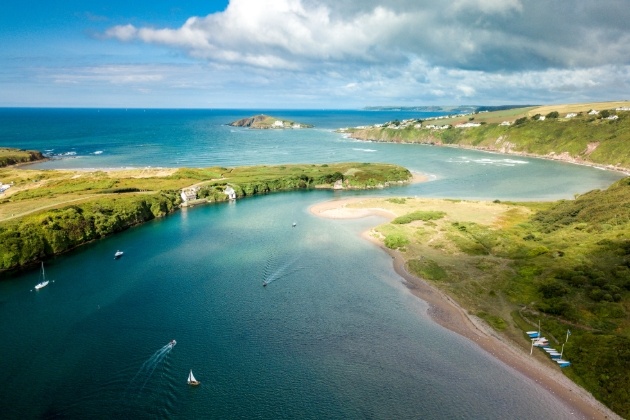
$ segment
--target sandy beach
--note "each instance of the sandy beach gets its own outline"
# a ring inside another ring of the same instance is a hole
[[[543,364],[508,339],[498,334],[477,317],[470,315],[451,298],[425,281],[407,272],[404,259],[401,253],[387,248],[369,232],[364,232],[363,237],[380,247],[392,256],[394,269],[404,280],[411,293],[429,304],[428,313],[434,321],[446,328],[474,342],[481,348],[505,364],[531,379],[569,408],[578,417],[597,419],[617,419],[621,418],[598,401],[588,392],[574,383],[559,371]],[[350,208],[348,204],[361,201],[366,197],[335,200],[316,204],[310,208],[311,213],[320,217],[335,219],[358,218],[376,215],[390,219],[396,216],[391,212],[382,208]]]

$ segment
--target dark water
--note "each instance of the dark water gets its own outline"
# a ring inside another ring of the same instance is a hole
[[[4,338],[0,366],[0,410],[4,418],[392,418],[575,418],[566,407],[522,376],[489,356],[466,340],[434,324],[426,316],[426,304],[410,295],[392,269],[391,258],[358,235],[381,220],[376,217],[342,222],[311,217],[307,208],[314,203],[348,195],[316,191],[250,198],[229,204],[194,207],[90,245],[46,263],[50,285],[37,292],[31,289],[39,281],[37,269],[0,280],[0,334]],[[206,140],[191,135],[177,124],[204,125],[198,119],[224,120],[196,110],[187,118],[167,113],[151,120],[156,124],[151,142],[138,133],[150,132],[150,124],[133,125],[133,118],[117,124],[81,126],[84,111],[76,111],[74,124],[68,119],[60,129],[57,117],[21,129],[18,123],[3,125],[2,141],[23,148],[66,150],[76,148],[79,158],[58,160],[50,163],[78,167],[88,161],[89,167],[143,165],[155,158],[154,166],[168,166],[170,151],[179,150],[196,165],[278,163],[310,157],[349,160],[352,155],[408,165],[433,176],[433,182],[375,192],[380,194],[517,198],[564,196],[585,191],[584,185],[606,186],[619,175],[582,167],[450,149],[352,142],[326,130],[275,133],[240,130],[221,138],[224,127],[216,124]],[[194,388],[185,384],[190,368],[202,385]],[[154,153],[146,157],[136,145],[149,143]],[[283,145],[289,154],[272,153],[274,143]],[[286,117],[309,123],[309,113]],[[120,260],[112,259],[117,248],[126,252]],[[100,155],[85,154],[85,150],[104,150]],[[174,348],[165,347],[172,338],[178,340]],[[230,121],[235,111],[224,111]]]

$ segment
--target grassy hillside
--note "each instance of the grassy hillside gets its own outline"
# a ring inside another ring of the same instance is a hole
[[[13,168],[0,169],[0,178],[14,185],[0,199],[0,270],[26,265],[55,254],[61,253],[87,242],[98,239],[171,212],[178,208],[181,202],[180,189],[193,186],[198,188],[198,197],[211,201],[226,201],[225,187],[232,186],[239,197],[276,191],[322,187],[331,187],[339,180],[345,188],[373,188],[406,181],[412,177],[409,171],[396,165],[363,163],[339,163],[341,164],[264,166],[228,168],[130,170],[106,172],[24,170]]]
[[[404,122],[395,121],[387,123],[380,127],[375,126],[360,128],[347,129],[351,137],[364,140],[464,146],[507,153],[521,153],[625,169],[630,168],[630,111],[615,111],[617,107],[630,106],[629,102],[565,105],[523,108],[433,120]],[[466,123],[481,124],[477,127],[457,128],[456,125]],[[589,115],[591,108],[601,111],[597,114]],[[432,128],[429,126],[450,126],[446,129]],[[579,114],[573,117],[565,118],[569,112]],[[504,121],[512,125],[500,125]]]
[[[477,315],[529,351],[530,342],[522,331],[535,329],[540,319],[544,334],[558,350],[566,338],[567,329],[572,332],[564,350],[564,356],[573,364],[563,372],[620,415],[630,418],[630,178],[624,178],[604,191],[595,190],[575,199],[550,203],[491,203],[444,200],[382,199],[363,206],[386,208],[400,216],[391,222],[377,228],[385,245],[403,252],[410,272],[428,280],[454,297],[473,314]],[[552,369],[560,369],[544,355],[534,353]]]

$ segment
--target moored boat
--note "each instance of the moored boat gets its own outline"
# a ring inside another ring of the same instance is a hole
[[[123,251],[117,250],[114,256],[114,259],[117,259],[121,257],[124,253]]]
[[[45,287],[49,284],[49,280],[46,280],[44,265],[42,261],[41,268],[42,281],[36,285],[34,286],[35,290],[39,290],[44,287]]]

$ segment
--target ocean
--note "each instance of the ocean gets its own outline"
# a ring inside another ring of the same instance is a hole
[[[5,418],[303,418],[307,419],[402,418],[575,418],[568,408],[527,378],[498,361],[467,340],[435,324],[426,314],[427,304],[411,295],[393,269],[391,258],[359,235],[384,219],[330,220],[313,217],[307,208],[322,201],[362,194],[512,200],[569,198],[594,188],[604,188],[622,176],[613,172],[549,161],[441,147],[357,142],[332,131],[336,128],[428,116],[424,114],[374,111],[264,111],[272,115],[315,125],[315,129],[282,131],[235,129],[225,123],[261,112],[256,110],[81,110],[0,109],[0,146],[42,150],[56,158],[35,168],[91,168],[213,166],[351,161],[397,163],[429,176],[430,182],[369,192],[300,191],[247,198],[234,203],[193,207],[91,244],[46,262],[50,286],[35,292],[39,269],[4,276],[0,284],[0,333],[5,339],[0,364],[0,410]],[[190,388],[185,381],[191,368],[202,385]],[[112,258],[117,248],[126,252],[121,259]]]

